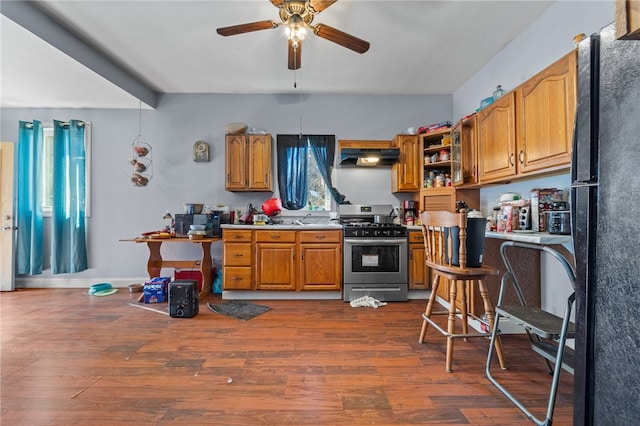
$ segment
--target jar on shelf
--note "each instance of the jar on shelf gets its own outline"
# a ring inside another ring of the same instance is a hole
[[[505,94],[505,90],[503,89],[502,89],[501,85],[498,85],[496,89],[493,93],[493,99],[494,101],[501,97]]]

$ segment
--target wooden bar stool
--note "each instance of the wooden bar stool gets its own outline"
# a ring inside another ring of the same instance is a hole
[[[494,326],[494,309],[489,299],[487,288],[485,282],[486,276],[499,274],[499,270],[495,267],[484,265],[477,267],[467,267],[467,219],[465,211],[454,213],[446,211],[426,211],[421,213],[422,226],[425,248],[426,265],[430,268],[433,274],[431,294],[425,311],[422,315],[423,321],[419,342],[423,343],[429,323],[439,332],[447,337],[446,360],[445,370],[451,373],[453,357],[454,339],[461,338],[490,337]],[[478,285],[479,291],[483,302],[486,320],[478,318],[469,313],[467,306],[468,292],[472,290],[474,285]],[[442,279],[449,290],[449,308],[447,312],[433,312],[437,291]],[[489,333],[468,333],[468,323],[469,315],[489,326]],[[462,333],[456,334],[455,325],[457,313],[456,301],[460,294],[460,313],[462,321]],[[448,315],[447,329],[445,330],[432,320],[432,315],[444,314]],[[499,336],[495,343],[495,350],[501,367],[506,368]],[[456,263],[454,250],[458,258]]]

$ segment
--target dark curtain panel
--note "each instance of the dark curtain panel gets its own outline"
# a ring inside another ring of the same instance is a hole
[[[331,176],[331,170],[334,162],[335,144],[335,135],[311,135],[308,138],[311,151],[318,166],[319,171],[326,185],[329,189],[335,202],[339,204],[345,204],[345,196],[342,194],[333,186]]]
[[[307,189],[308,185],[307,178],[307,137],[300,135],[277,135],[278,184],[283,207],[290,210],[298,210],[304,208],[307,203]]]

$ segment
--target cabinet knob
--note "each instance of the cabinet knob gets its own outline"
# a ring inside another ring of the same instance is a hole
[[[509,159],[509,163],[512,167],[513,166],[515,165],[514,160],[514,155],[515,154],[511,153]]]
[[[522,149],[519,153],[519,160],[520,164],[524,164],[524,152]]]
[[[273,239],[279,239],[282,237],[279,235],[271,235],[270,238]]]
[[[320,239],[321,240],[327,238],[323,235],[316,235],[315,237],[316,239]]]

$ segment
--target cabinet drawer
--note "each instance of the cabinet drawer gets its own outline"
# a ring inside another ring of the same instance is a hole
[[[276,242],[291,243],[295,243],[296,239],[296,231],[256,231],[256,242]]]
[[[340,243],[341,239],[341,231],[300,231],[300,243]]]
[[[223,266],[252,266],[252,244],[243,244],[225,243],[223,253]]]
[[[424,238],[422,232],[416,231],[412,231],[410,232],[409,233],[409,243],[412,244],[416,244],[416,243],[420,244],[424,244]]]
[[[239,230],[229,229],[223,229],[222,233],[224,242],[252,242],[252,230],[243,230],[237,229]]]
[[[251,290],[252,286],[252,267],[225,267],[223,273],[223,290]]]

